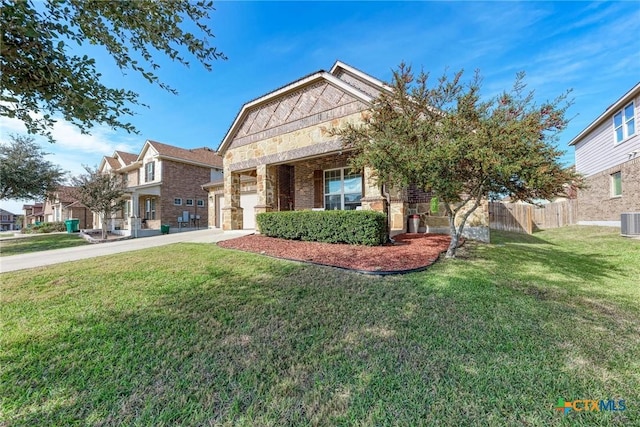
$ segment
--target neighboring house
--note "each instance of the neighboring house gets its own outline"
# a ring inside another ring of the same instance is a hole
[[[173,227],[206,227],[208,222],[208,213],[206,201],[207,193],[201,186],[205,183],[222,179],[222,158],[215,151],[208,148],[185,149],[153,141],[147,139],[139,155],[117,151],[111,156],[105,156],[99,165],[99,170],[106,173],[115,173],[125,175],[128,185],[124,207],[121,212],[111,219],[111,229],[127,235],[132,234],[137,235],[137,231],[143,229],[160,230],[162,225]],[[95,215],[95,228],[101,227],[99,216]]]
[[[44,222],[43,203],[35,203],[33,204],[27,204],[23,205],[24,219],[24,227],[31,225],[35,225]]]
[[[638,128],[640,120],[640,83],[638,83],[574,138],[568,144],[575,147],[576,171],[585,176],[587,188],[578,191],[578,219],[580,224],[598,224],[620,226],[620,214],[626,212],[640,212],[640,134]]]
[[[0,231],[6,231],[17,230],[16,223],[17,215],[3,209],[0,209]]]
[[[79,229],[92,228],[93,215],[89,209],[77,200],[77,196],[75,192],[75,188],[70,186],[60,186],[46,197],[43,207],[44,222],[63,222],[69,219],[79,219]]]
[[[348,166],[350,153],[339,138],[330,134],[330,129],[363,122],[375,98],[383,91],[389,89],[382,81],[339,61],[328,71],[318,71],[247,103],[243,106],[220,145],[218,152],[224,159],[224,177],[222,181],[208,183],[203,187],[210,191],[209,201],[210,225],[229,230],[255,227],[255,215],[259,212],[320,209],[343,210],[370,209],[389,213],[390,235],[406,232],[408,214],[428,212],[431,195],[412,187],[399,191],[387,192],[375,182],[373,170],[352,171]]]

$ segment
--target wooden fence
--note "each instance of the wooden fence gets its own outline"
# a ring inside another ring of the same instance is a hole
[[[490,228],[492,229],[516,232],[530,234],[539,229],[552,228],[556,228],[577,223],[577,200],[574,199],[546,204],[539,207],[534,205],[521,203],[489,202]]]

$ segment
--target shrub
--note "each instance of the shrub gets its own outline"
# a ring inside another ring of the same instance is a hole
[[[32,225],[26,229],[23,229],[23,233],[44,233],[59,232],[66,231],[66,226],[64,222],[44,222],[36,225]]]
[[[386,225],[386,215],[382,213],[373,211],[297,211],[261,213],[257,215],[256,220],[260,231],[263,235],[294,240],[314,241],[330,243],[339,243],[356,244],[372,246],[384,244],[387,240]]]

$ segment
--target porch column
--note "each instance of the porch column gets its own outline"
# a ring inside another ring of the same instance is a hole
[[[131,196],[130,233],[132,236],[137,238],[139,227],[140,229],[139,210],[139,194],[134,191]]]
[[[363,210],[372,210],[380,212],[385,212],[385,199],[381,192],[380,186],[377,182],[375,172],[371,167],[365,167],[363,173],[363,197],[361,200]]]
[[[240,191],[241,189],[240,174],[231,171],[227,168],[224,169],[224,206],[222,209],[222,215],[223,219],[222,226],[223,230],[232,230],[243,229],[243,210],[240,205]]]
[[[263,212],[270,212],[275,205],[275,180],[277,171],[275,166],[267,165],[259,165],[256,169],[256,180],[257,204],[254,209],[256,215]]]
[[[405,202],[406,198],[403,191],[395,188],[389,189],[390,201],[389,209],[390,229],[390,236],[408,232],[407,231],[408,207],[408,203]]]

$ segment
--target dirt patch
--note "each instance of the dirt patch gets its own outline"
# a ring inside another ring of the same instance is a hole
[[[355,245],[297,241],[268,237],[261,235],[250,235],[217,243],[221,247],[268,255],[275,257],[371,272],[397,272],[422,268],[426,267],[434,263],[443,252],[447,250],[450,240],[449,235],[433,234],[402,234],[394,237],[395,243],[374,247]]]

